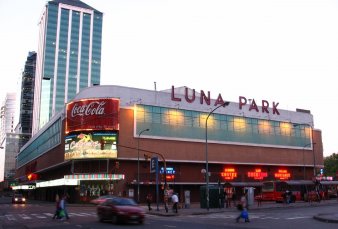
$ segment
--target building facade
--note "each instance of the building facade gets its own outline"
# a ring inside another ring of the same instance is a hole
[[[235,102],[225,101],[221,94],[214,94],[208,91],[173,87],[166,91],[154,91],[118,86],[97,86],[84,89],[71,101],[66,105],[64,111],[57,114],[22,148],[18,156],[16,177],[21,185],[29,184],[36,189],[29,191],[36,198],[53,200],[56,192],[66,190],[71,196],[72,202],[87,201],[105,193],[128,196],[144,202],[147,193],[152,192],[155,197],[156,178],[154,165],[158,162],[160,191],[166,182],[171,190],[179,192],[182,197],[185,191],[190,191],[191,201],[200,201],[200,187],[206,184],[206,167],[208,167],[210,185],[229,182],[235,185],[252,185],[267,180],[311,180],[323,166],[323,151],[321,131],[314,128],[313,116],[306,110],[289,111],[280,109],[278,102],[265,100],[259,101],[242,96]],[[35,174],[33,180],[26,179],[29,174]]]
[[[19,149],[30,139],[32,132],[33,105],[34,99],[34,88],[36,64],[36,56],[37,56],[36,52],[29,52],[22,75],[21,87],[21,91],[19,121],[17,132],[22,136],[19,143]]]
[[[55,0],[47,2],[39,24],[40,29],[35,83],[33,119],[32,134],[34,134],[44,125],[48,122],[50,118],[63,109],[65,103],[73,99],[80,89],[91,86],[100,84],[101,53],[102,27],[102,18],[103,14],[90,6],[78,0]]]
[[[13,153],[14,149],[11,136],[14,135],[15,129],[15,117],[16,97],[16,93],[7,93],[4,101],[1,107],[0,119],[1,123],[0,138],[1,155],[1,160],[0,182],[10,175],[14,176],[15,166],[15,158],[16,154]]]

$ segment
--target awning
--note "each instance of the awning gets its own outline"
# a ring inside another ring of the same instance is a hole
[[[287,180],[283,182],[287,183],[289,185],[314,185],[314,182],[310,180]]]
[[[262,186],[262,182],[227,182],[223,185],[226,186],[241,187],[260,187]]]
[[[323,185],[338,185],[338,181],[320,181],[320,184]]]

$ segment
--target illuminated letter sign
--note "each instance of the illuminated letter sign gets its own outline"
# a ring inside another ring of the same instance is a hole
[[[98,130],[118,130],[119,128],[118,122],[119,106],[119,100],[115,99],[87,99],[69,103],[66,107],[66,116],[67,114],[66,123],[66,134],[75,131],[80,131],[87,130],[85,131]]]
[[[263,180],[266,176],[267,178],[267,172],[262,172],[261,169],[255,169],[255,171],[251,172],[250,170],[247,174],[249,178],[252,178],[256,180]]]
[[[113,132],[101,132],[95,131],[97,132],[91,132],[76,134],[70,134],[65,137],[65,160],[80,159],[97,158],[101,158],[105,159],[110,158],[117,158],[117,147],[116,149],[117,141],[117,133]]]
[[[221,173],[221,176],[226,180],[232,180],[237,177],[237,173],[234,168],[226,168],[225,167],[224,172]]]
[[[286,170],[278,170],[278,172],[274,174],[275,178],[279,179],[280,180],[287,180],[291,177],[290,173]]]

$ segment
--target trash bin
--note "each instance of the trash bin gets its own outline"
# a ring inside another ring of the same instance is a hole
[[[209,208],[224,208],[224,191],[222,186],[209,185]],[[201,186],[200,189],[200,207],[203,208],[207,208],[206,190],[206,186]]]
[[[185,208],[190,208],[190,190],[185,190],[184,193],[184,198]]]
[[[247,203],[249,206],[254,204],[254,188],[252,187],[245,187],[244,189],[247,194]]]

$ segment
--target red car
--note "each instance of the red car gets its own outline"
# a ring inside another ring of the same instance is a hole
[[[102,203],[97,206],[97,213],[98,217],[101,222],[105,220],[111,220],[114,224],[122,222],[137,222],[141,224],[145,223],[144,222],[145,216],[145,210],[136,203],[133,199],[128,198],[114,197],[115,198],[111,198],[107,199]]]
[[[111,198],[115,198],[117,196],[109,195],[105,195],[101,196],[97,198],[90,201],[90,203],[97,205],[102,203],[107,199]]]

